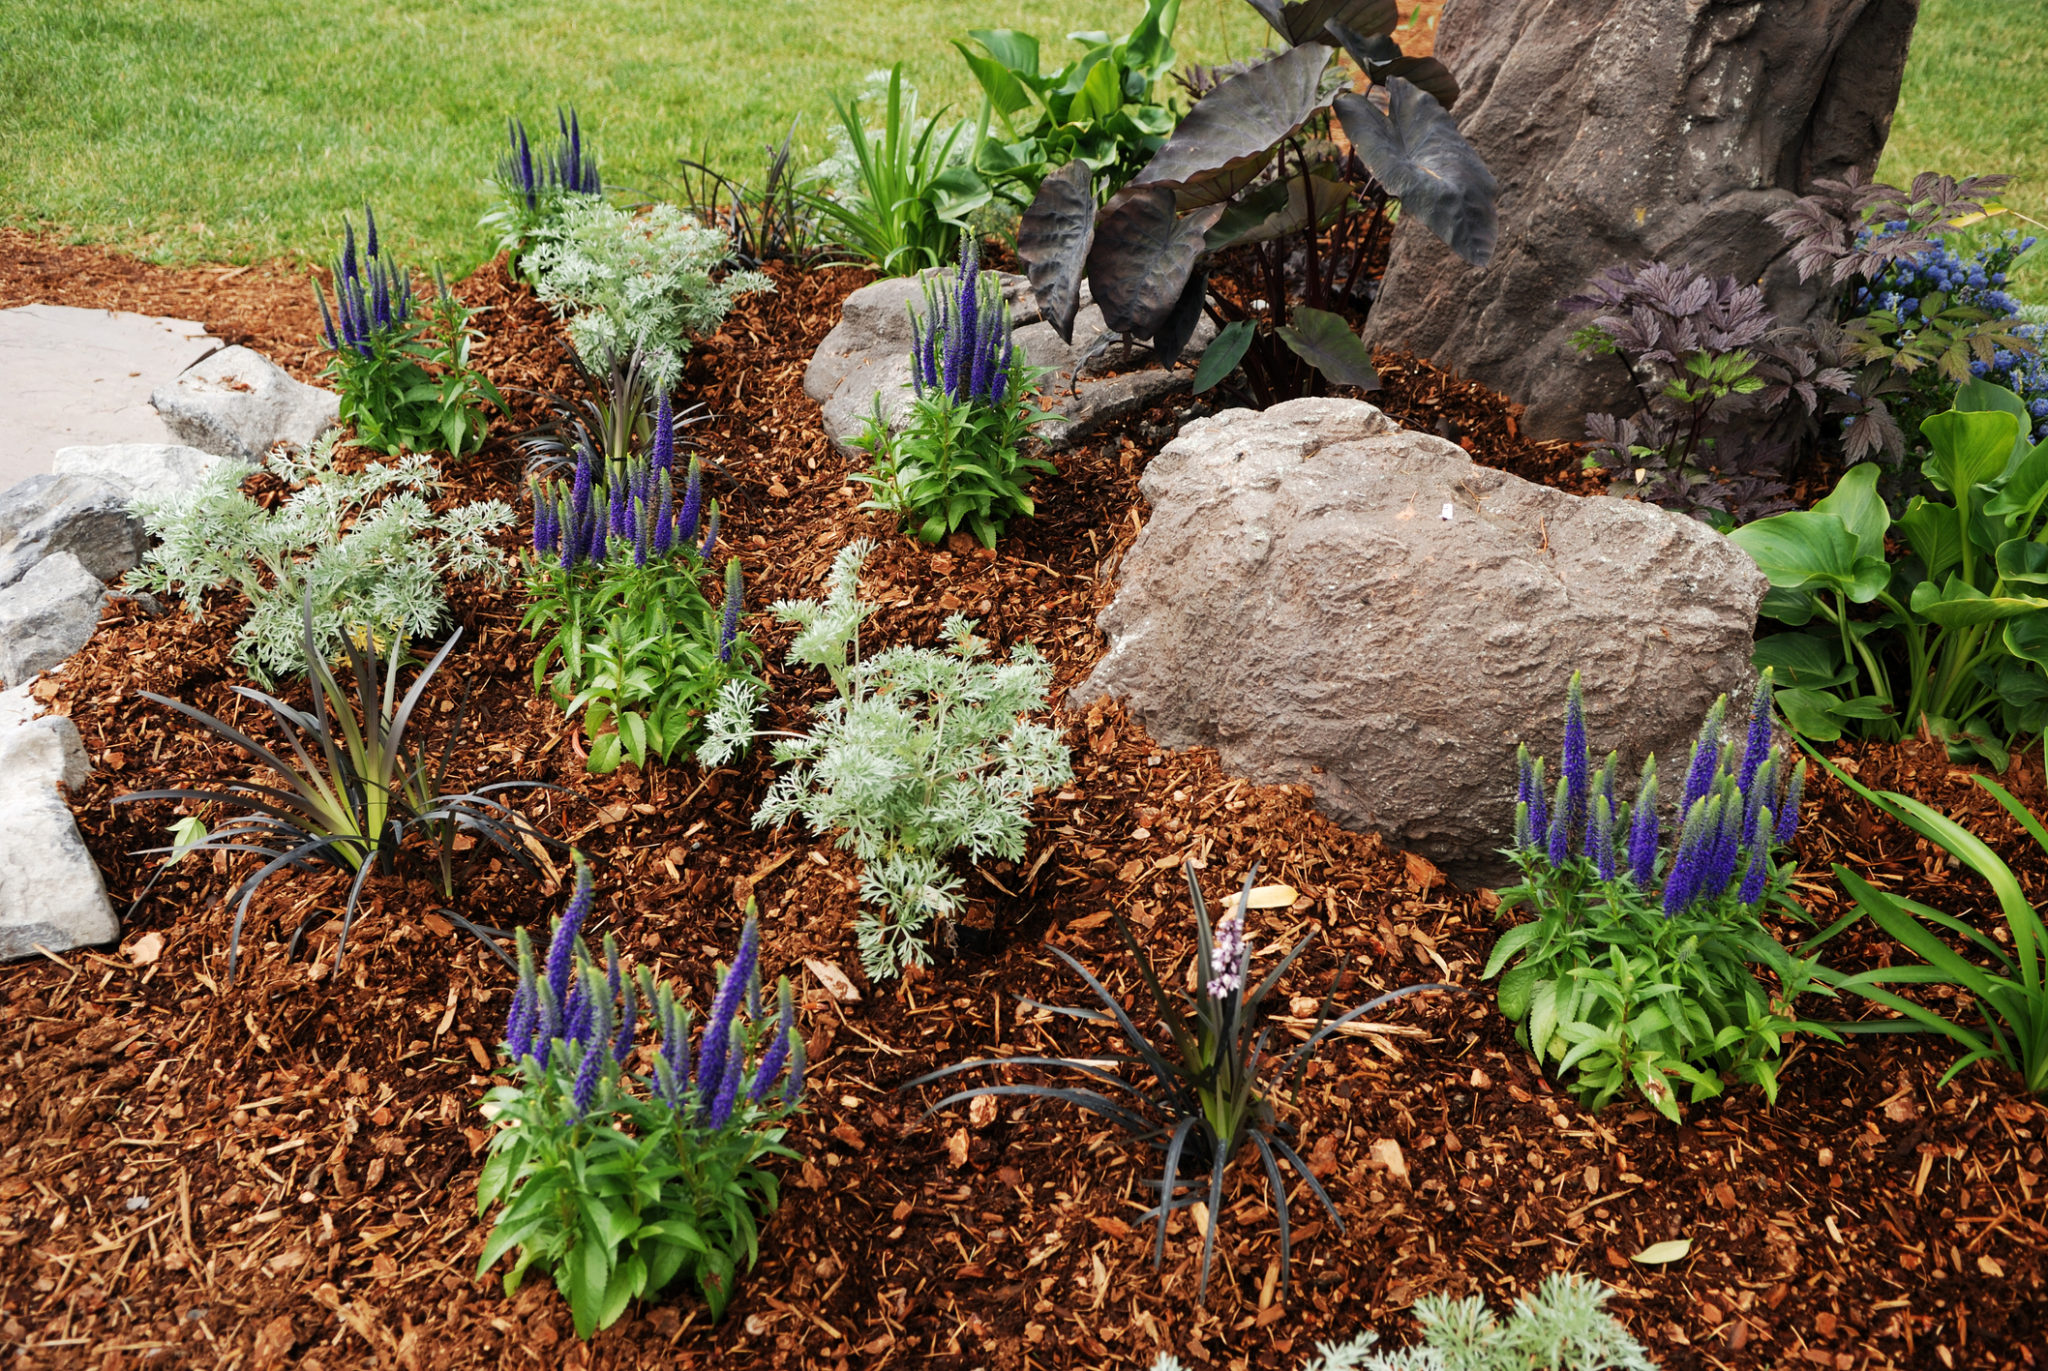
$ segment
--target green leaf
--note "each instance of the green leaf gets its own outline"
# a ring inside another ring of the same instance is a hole
[[[1820,586],[1836,591],[1855,603],[1868,603],[1888,586],[1892,571],[1882,558],[1860,554],[1859,538],[1839,515],[1808,510],[1788,512],[1752,522],[1729,533],[1729,539],[1752,557],[1774,588],[1795,589]]]
[[[1922,472],[1941,489],[1955,496],[2002,476],[2013,459],[2020,432],[2020,420],[2003,410],[1969,411],[1951,410],[1924,419],[1920,427],[1934,449],[1922,466]]]
[[[1103,119],[1116,112],[1123,102],[1120,77],[1115,63],[1105,60],[1096,63],[1069,108],[1067,120],[1074,123]]]
[[[2014,617],[2005,624],[2003,639],[2006,649],[2016,657],[2048,670],[2048,612],[2036,612]],[[2001,690],[2002,696],[2008,692]]]
[[[1379,390],[1380,383],[1369,352],[1345,319],[1337,314],[1304,306],[1298,306],[1292,311],[1290,324],[1277,327],[1274,332],[1289,348],[1317,369],[1330,382],[1369,391]]]
[[[1209,344],[1198,361],[1192,383],[1192,393],[1200,394],[1218,384],[1235,370],[1253,340],[1255,327],[1250,321],[1238,320],[1227,324]]]
[[[1777,633],[1757,639],[1752,656],[1753,665],[1760,671],[1770,668],[1781,688],[1794,687],[1824,689],[1854,680],[1855,668],[1843,662],[1839,639],[1811,633]]]
[[[1951,576],[1938,590],[1932,581],[1925,581],[1914,587],[1910,602],[1911,612],[1944,627],[1968,627],[2007,619],[2040,610],[2048,610],[2048,598],[2009,596],[1991,596],[1955,576]]]
[[[1926,578],[1931,581],[1940,580],[1962,564],[1962,544],[1956,521],[1956,512],[1952,507],[1931,502],[1920,496],[1914,496],[1896,522],[1925,568]]]
[[[1031,106],[1031,95],[1017,75],[1000,60],[976,53],[956,39],[952,43],[958,49],[989,100],[994,111],[1005,118]],[[980,31],[972,35],[978,38],[987,31]]]
[[[1842,477],[1833,492],[1812,506],[1815,512],[1838,516],[1856,538],[1858,555],[1882,560],[1884,556],[1884,540],[1891,523],[1889,511],[1876,489],[1880,473],[1876,462],[1866,462],[1851,467]]]
[[[2028,435],[2033,425],[2033,420],[2024,401],[2011,390],[1981,378],[1974,378],[1958,387],[1952,406],[1954,410],[1968,412],[2003,412],[2013,415],[2019,426],[2008,460],[2006,471],[2014,470],[2031,449]]]
[[[1782,689],[1774,693],[1774,702],[1794,732],[1812,741],[1825,742],[1838,740],[1843,734],[1839,718],[1840,699],[1829,692],[1809,689]]]
[[[2048,586],[2048,545],[2021,538],[2014,538],[2000,544],[1996,551],[1996,569],[1999,576],[2009,582]]]

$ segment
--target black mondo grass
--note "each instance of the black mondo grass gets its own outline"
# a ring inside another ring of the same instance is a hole
[[[400,697],[399,671],[408,656],[402,636],[381,650],[370,632],[343,638],[354,699],[313,643],[310,595],[305,608],[312,709],[306,712],[251,686],[230,689],[268,711],[287,745],[281,752],[191,704],[145,691],[143,697],[187,716],[283,780],[283,786],[231,781],[222,789],[168,788],[122,794],[114,803],[167,799],[219,804],[238,812],[194,843],[132,854],[219,852],[260,855],[265,863],[222,897],[238,904],[230,935],[228,979],[235,979],[241,934],[255,893],[274,873],[331,866],[353,876],[334,957],[339,968],[366,879],[373,870],[393,871],[402,845],[416,833],[436,847],[442,897],[453,900],[455,838],[466,833],[483,840],[530,875],[538,872],[531,852],[565,848],[495,796],[516,789],[560,790],[539,781],[502,781],[452,793],[442,790],[466,713],[467,691],[451,715],[439,757],[407,745],[407,730],[430,682],[462,637],[457,628]],[[306,934],[329,913],[316,908],[292,933],[287,954],[295,959]],[[137,899],[137,904],[168,868],[161,865]]]
[[[1193,994],[1169,990],[1123,916],[1114,919],[1169,1041],[1156,1045],[1096,976],[1062,948],[1048,949],[1080,977],[1103,1007],[1102,1011],[1020,1000],[1027,1007],[1118,1030],[1130,1054],[1106,1058],[1027,1056],[975,1059],[906,1081],[904,1090],[983,1068],[1038,1067],[1073,1072],[1112,1090],[1026,1083],[981,1085],[958,1091],[930,1105],[927,1114],[982,1096],[1039,1098],[1064,1103],[1113,1121],[1139,1142],[1162,1145],[1166,1159],[1156,1185],[1159,1199],[1140,1219],[1155,1221],[1154,1269],[1163,1264],[1167,1221],[1173,1213],[1207,1201],[1198,1302],[1205,1301],[1226,1172],[1233,1159],[1249,1150],[1258,1153],[1279,1226],[1281,1290],[1289,1288],[1291,1259],[1290,1217],[1283,1163],[1305,1182],[1341,1233],[1345,1225],[1329,1195],[1287,1138],[1295,1129],[1274,1110],[1265,1086],[1291,1076],[1297,1085],[1316,1049],[1333,1034],[1382,1007],[1422,991],[1460,989],[1435,982],[1390,991],[1331,1019],[1330,1006],[1347,968],[1339,966],[1308,1038],[1290,1053],[1271,1078],[1262,1073],[1272,1023],[1262,1022],[1266,999],[1314,939],[1313,930],[1293,946],[1254,989],[1246,990],[1250,950],[1243,929],[1259,867],[1254,863],[1230,912],[1213,928],[1192,864],[1184,868],[1198,931]],[[1123,1074],[1132,1070],[1150,1079],[1136,1085]]]

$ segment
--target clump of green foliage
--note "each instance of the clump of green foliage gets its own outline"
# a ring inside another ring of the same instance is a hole
[[[937,543],[963,526],[990,548],[1013,515],[1032,515],[1035,505],[1024,488],[1034,473],[1056,470],[1047,459],[1022,452],[1033,424],[1043,416],[1031,402],[1039,369],[1029,366],[1014,348],[1011,314],[995,272],[979,272],[974,240],[965,238],[957,277],[924,280],[925,312],[913,318],[911,375],[915,396],[898,430],[882,414],[880,398],[857,444],[871,456],[873,471],[854,475],[874,492],[868,507],[895,513],[924,543]]]
[[[588,869],[579,859],[576,892],[556,926],[545,961],[538,965],[523,928],[518,934],[517,985],[503,1047],[519,1081],[492,1088],[485,1105],[499,1125],[478,1184],[479,1213],[503,1205],[479,1261],[478,1275],[517,1249],[502,1284],[510,1296],[533,1266],[551,1271],[583,1339],[617,1321],[629,1303],[691,1278],[718,1319],[731,1299],[738,1275],[758,1259],[760,1212],[776,1208],[779,1183],[762,1162],[772,1157],[799,1160],[781,1140],[803,1087],[804,1052],[787,977],[779,982],[773,1015],[764,1014],[759,979],[757,926],[750,909],[735,957],[708,1012],[693,1071],[690,1055],[691,1015],[668,984],[626,969],[609,934],[598,961],[580,936],[594,899]],[[653,1070],[641,1076],[630,1071],[643,1025],[651,1025]]]
[[[574,195],[563,201],[556,230],[521,259],[534,278],[539,296],[566,317],[571,342],[584,366],[599,376],[636,366],[654,390],[673,390],[691,338],[715,331],[739,295],[775,289],[770,278],[754,270],[718,273],[729,254],[729,236],[721,229],[706,226],[673,205],[657,204],[638,213],[618,208],[598,196]]]
[[[1459,1300],[1437,1294],[1417,1300],[1414,1312],[1423,1329],[1422,1342],[1405,1349],[1374,1351],[1377,1335],[1368,1332],[1344,1344],[1318,1344],[1317,1354],[1302,1371],[1659,1371],[1645,1348],[1602,1307],[1613,1292],[1600,1283],[1569,1274],[1552,1273],[1533,1294],[1519,1297],[1510,1316],[1502,1322],[1477,1295]],[[1185,1371],[1181,1363],[1170,1354],[1160,1354],[1150,1371]]]
[[[1056,730],[1025,717],[1044,708],[1053,668],[1029,643],[1016,645],[1006,663],[990,662],[972,622],[956,614],[945,623],[946,650],[899,647],[862,657],[859,630],[874,608],[859,596],[859,573],[873,546],[862,540],[842,550],[832,568],[825,600],[779,602],[773,612],[799,629],[786,655],[789,665],[823,669],[838,693],[819,707],[810,732],[774,734],[773,760],[784,767],[755,816],[755,826],[780,825],[800,815],[815,834],[832,833],[864,863],[860,893],[882,916],[863,915],[855,927],[863,967],[874,980],[894,977],[908,964],[929,964],[929,953],[919,935],[935,917],[951,928],[965,883],[944,864],[949,853],[964,849],[971,859],[1023,859],[1033,795],[1072,779],[1068,753]],[[750,739],[757,694],[737,681],[724,687],[698,755],[706,764],[722,764]]]
[[[248,469],[232,461],[216,465],[196,485],[178,494],[139,502],[136,509],[157,542],[127,581],[139,590],[180,593],[194,618],[204,615],[204,591],[234,588],[251,609],[238,631],[232,658],[254,677],[267,683],[307,671],[309,635],[301,629],[302,603],[312,605],[311,651],[330,657],[346,639],[424,638],[444,626],[447,610],[443,579],[474,576],[495,584],[507,575],[506,559],[490,545],[489,536],[513,524],[513,509],[499,499],[474,502],[435,512],[429,502],[441,479],[431,460],[417,454],[344,472],[334,462],[339,430],[327,433],[302,454],[280,448],[261,468],[292,492],[272,510],[242,492]]]

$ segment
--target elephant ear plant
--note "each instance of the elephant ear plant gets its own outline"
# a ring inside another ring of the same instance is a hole
[[[440,894],[454,896],[453,851],[458,833],[483,838],[500,855],[532,874],[536,869],[528,850],[555,844],[496,796],[514,789],[557,789],[535,781],[498,782],[459,792],[443,789],[462,728],[465,707],[454,709],[439,757],[407,742],[408,729],[431,681],[462,637],[458,628],[400,696],[400,669],[408,656],[402,635],[385,650],[353,641],[343,644],[355,699],[315,648],[310,592],[305,603],[305,634],[313,703],[308,712],[251,687],[233,686],[234,693],[270,712],[285,740],[288,756],[196,707],[145,691],[143,697],[187,716],[281,780],[282,786],[235,780],[221,789],[158,789],[118,796],[116,803],[164,799],[218,804],[237,812],[198,841],[152,852],[254,854],[265,862],[223,898],[238,903],[230,937],[229,978],[237,969],[240,938],[253,896],[270,877],[283,869],[331,866],[352,876],[334,959],[339,967],[365,882],[374,869],[391,870],[406,840],[418,833],[437,847]],[[294,955],[307,932],[331,914],[324,906],[308,913],[290,938]]]
[[[1404,57],[1391,35],[1400,17],[1395,0],[1324,0],[1288,5],[1252,1],[1289,46],[1278,55],[1229,76],[1206,93],[1130,183],[1097,209],[1093,168],[1077,158],[1047,177],[1019,226],[1018,247],[1045,317],[1069,342],[1084,280],[1114,333],[1150,344],[1162,365],[1179,358],[1206,307],[1223,327],[1196,374],[1197,388],[1214,384],[1244,360],[1265,403],[1282,397],[1279,356],[1254,341],[1269,337],[1323,380],[1372,390],[1378,383],[1369,355],[1349,324],[1327,308],[1329,264],[1317,262],[1322,229],[1355,206],[1359,198],[1328,136],[1334,116],[1371,181],[1470,263],[1484,265],[1497,239],[1494,179],[1447,114],[1457,85],[1435,59]],[[1246,316],[1227,321],[1208,301],[1209,263],[1230,248],[1261,244],[1272,254],[1263,326]],[[1296,235],[1307,266],[1308,301],[1289,310],[1285,242]],[[1361,94],[1333,58],[1341,45],[1374,86]],[[1354,254],[1353,279],[1364,262],[1362,247]]]
[[[1315,1050],[1343,1027],[1384,1006],[1422,991],[1455,989],[1438,983],[1393,990],[1330,1020],[1327,997],[1310,1036],[1271,1072],[1266,1047],[1273,1025],[1266,1017],[1266,1001],[1315,936],[1305,935],[1256,986],[1250,983],[1249,899],[1258,870],[1255,864],[1230,912],[1213,928],[1194,868],[1184,868],[1197,928],[1193,995],[1168,985],[1122,916],[1116,922],[1167,1038],[1157,1044],[1141,1030],[1130,1012],[1079,961],[1059,947],[1050,949],[1086,983],[1107,1012],[1025,1002],[1028,1007],[1118,1029],[1131,1054],[1110,1059],[1030,1056],[968,1061],[914,1079],[905,1089],[981,1069],[1043,1067],[1073,1072],[1116,1091],[1027,1083],[980,1085],[946,1096],[930,1112],[982,1096],[1019,1096],[1064,1102],[1113,1121],[1138,1140],[1165,1147],[1157,1205],[1145,1216],[1156,1220],[1155,1267],[1163,1260],[1167,1220],[1172,1213],[1204,1201],[1211,1219],[1204,1228],[1200,1297],[1205,1298],[1226,1173],[1233,1158],[1255,1150],[1264,1168],[1278,1220],[1283,1290],[1288,1282],[1291,1253],[1289,1206],[1280,1164],[1289,1165],[1323,1205],[1341,1233],[1344,1223],[1321,1184],[1287,1139],[1294,1127],[1277,1117],[1273,1101],[1276,1080],[1304,1071]],[[1121,1071],[1135,1070],[1150,1081],[1134,1085]],[[1193,1178],[1206,1170],[1206,1187]]]

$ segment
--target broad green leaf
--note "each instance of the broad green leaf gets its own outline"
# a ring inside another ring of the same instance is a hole
[[[969,37],[980,43],[1006,70],[1019,78],[1033,80],[1040,77],[1040,53],[1038,41],[1034,36],[1009,29],[977,29],[969,31]]]
[[[1218,384],[1235,370],[1253,340],[1255,327],[1250,321],[1238,320],[1225,326],[1204,351],[1197,364],[1192,384],[1192,393],[1200,394]]]
[[[1832,493],[1812,506],[1815,512],[1837,515],[1856,537],[1859,556],[1883,559],[1884,540],[1891,523],[1890,512],[1876,490],[1880,470],[1875,462],[1866,462],[1851,467],[1843,476]]]
[[[2016,657],[2048,670],[2048,612],[2037,612],[2016,616],[2007,622],[2003,631],[2003,639],[2006,649]],[[2002,696],[2008,693],[2001,689]]]
[[[1292,311],[1290,324],[1276,328],[1275,333],[1289,348],[1317,369],[1330,382],[1369,391],[1379,390],[1380,382],[1372,363],[1371,355],[1343,317],[1333,313],[1298,305]]]
[[[999,115],[1005,118],[1031,106],[1031,97],[1022,81],[1001,61],[972,51],[958,40],[954,40],[954,45],[959,51],[990,101],[991,108]]]
[[[1758,670],[1771,669],[1779,686],[1822,689],[1854,679],[1854,669],[1843,662],[1838,638],[1810,633],[1777,633],[1757,640],[1751,659]]]
[[[1922,563],[1928,580],[1941,580],[1962,563],[1962,544],[1956,521],[1956,512],[1952,507],[1928,501],[1925,497],[1914,496],[1896,522]]]
[[[2012,459],[2020,428],[2019,420],[2003,410],[1965,411],[1953,409],[1924,419],[1920,427],[1934,449],[1922,466],[1922,472],[1941,489],[1953,495],[1973,489],[1976,485],[1995,480],[2003,475]]]
[[[1860,554],[1858,537],[1839,515],[1808,510],[1790,512],[1751,522],[1728,535],[1730,540],[1752,557],[1774,588],[1791,589],[1822,587],[1838,592],[1854,603],[1867,603],[1883,591],[1890,579],[1890,567],[1880,558]]]
[[[2048,493],[2048,440],[2032,446],[2005,478],[1998,494],[1984,506],[1986,514],[2022,519],[2027,531],[2031,531],[2032,523]]]
[[[2024,401],[2011,390],[1980,378],[1974,378],[1957,389],[1952,408],[1963,412],[2004,412],[2014,416],[2019,425],[2005,470],[2010,472],[2032,448],[2027,436],[2032,427],[2033,421]]]
[[[1838,713],[1842,702],[1835,695],[1823,690],[1793,688],[1774,691],[1774,703],[1795,733],[1816,742],[1828,742],[1837,740],[1843,735]]]
[[[1915,586],[1909,603],[1913,613],[1944,627],[1968,627],[2007,619],[2040,610],[2048,610],[2048,598],[2009,596],[1990,596],[1956,576],[1950,576],[1938,590],[1931,580]]]
[[[1104,60],[1096,64],[1069,109],[1068,120],[1077,123],[1087,120],[1099,120],[1113,114],[1122,104],[1121,84],[1116,63]]]

